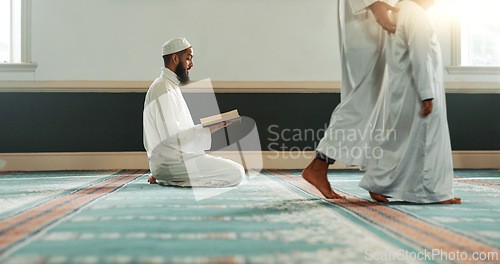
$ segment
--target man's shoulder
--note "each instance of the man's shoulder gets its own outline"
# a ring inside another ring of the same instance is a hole
[[[410,25],[415,26],[420,29],[428,28],[431,22],[429,17],[426,11],[418,4],[412,1],[408,0],[406,1],[402,1],[395,6],[400,9],[397,13],[398,21],[398,25],[401,24],[406,27],[410,27]]]
[[[146,97],[150,100],[154,100],[170,91],[175,88],[175,84],[167,78],[161,77],[161,76],[156,79],[153,82],[149,88]]]
[[[413,1],[408,0],[404,1],[401,1],[399,2],[394,6],[400,9],[398,13],[400,14],[409,15],[415,15],[419,16],[426,13],[425,11],[420,5]]]

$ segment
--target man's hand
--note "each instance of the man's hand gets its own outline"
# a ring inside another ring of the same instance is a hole
[[[228,126],[231,123],[222,122],[221,123],[217,123],[213,125],[209,126],[210,132],[213,133],[223,128],[224,127]]]
[[[426,101],[423,101],[423,103],[422,116],[425,117],[429,115],[432,111],[433,107],[433,102],[430,100]]]
[[[388,11],[398,12],[400,10],[397,8],[393,7],[385,2],[377,1],[367,7],[372,11],[378,24],[383,28],[390,33],[395,33],[396,31],[396,24],[393,23],[390,19],[388,15]]]

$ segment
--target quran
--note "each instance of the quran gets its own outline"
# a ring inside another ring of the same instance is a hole
[[[207,117],[199,119],[203,127],[211,126],[212,125],[223,122],[233,122],[242,120],[237,110],[236,109],[231,111],[220,114]]]

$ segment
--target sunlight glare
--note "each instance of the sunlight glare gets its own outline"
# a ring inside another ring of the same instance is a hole
[[[436,0],[435,6],[434,6],[429,10],[434,16],[439,17],[447,16],[445,17],[454,17],[468,20],[474,22],[474,23],[487,24],[493,23],[498,24],[500,20],[497,13],[500,8],[500,1],[496,0]]]

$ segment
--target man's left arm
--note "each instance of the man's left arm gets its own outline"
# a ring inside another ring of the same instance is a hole
[[[409,57],[412,67],[412,73],[416,87],[417,93],[423,105],[422,114],[424,117],[428,115],[432,112],[433,104],[432,100],[435,96],[435,73],[433,72],[432,59],[433,54],[431,41],[434,31],[430,21],[427,20],[425,14],[421,13],[412,13],[406,22],[408,35]]]

